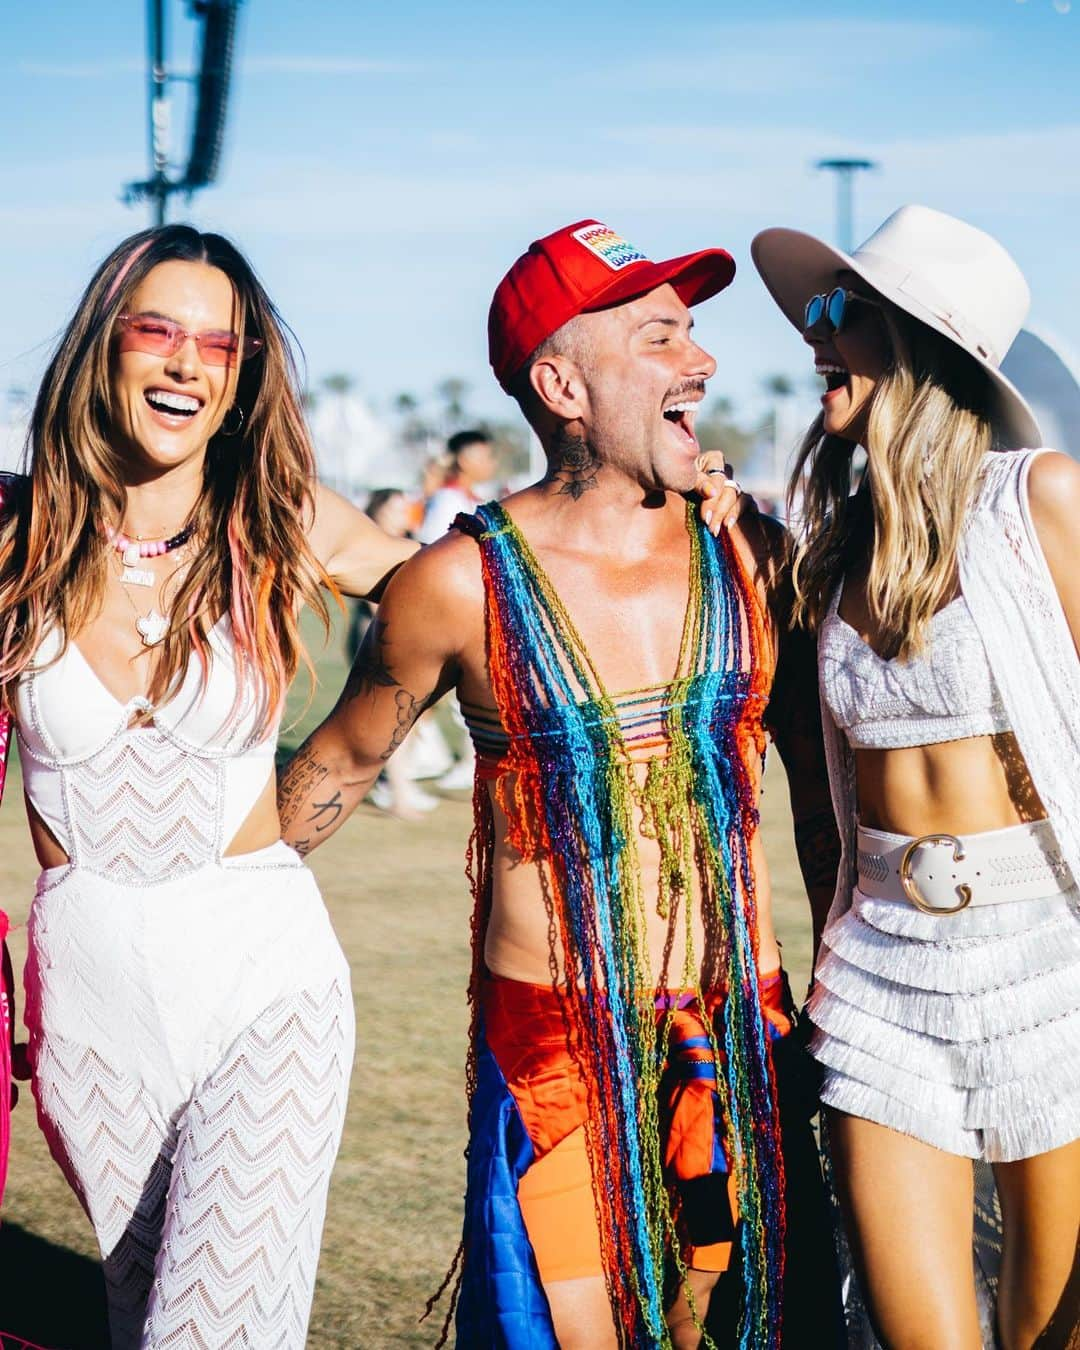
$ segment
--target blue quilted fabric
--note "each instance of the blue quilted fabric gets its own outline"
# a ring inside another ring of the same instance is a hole
[[[558,1343],[517,1198],[517,1183],[535,1158],[533,1148],[505,1079],[487,1044],[481,1024],[477,1048],[478,1084],[472,1104],[472,1127],[469,1147],[464,1230],[465,1251],[462,1284],[456,1318],[457,1346],[462,1350],[558,1350]]]

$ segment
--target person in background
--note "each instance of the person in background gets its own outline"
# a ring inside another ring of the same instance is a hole
[[[409,500],[404,490],[394,487],[385,487],[372,490],[363,511],[371,519],[391,538],[410,539],[414,537],[410,521]],[[355,659],[375,612],[375,605],[364,599],[358,599],[351,608],[350,620],[346,635],[346,653],[350,666]]]
[[[445,482],[427,500],[423,521],[417,536],[422,545],[432,543],[444,536],[459,512],[472,512],[484,499],[479,489],[494,482],[497,472],[497,463],[490,435],[482,430],[470,429],[457,432],[446,442],[449,465]]]
[[[376,807],[404,820],[415,820],[438,805],[438,798],[424,791],[416,782],[416,751],[419,737],[427,736],[437,737],[439,751],[443,750],[441,734],[433,723],[428,730],[426,723],[413,728],[397,755],[388,763],[369,793],[369,800]],[[412,537],[410,526],[410,499],[403,490],[395,487],[385,487],[372,490],[364,510],[385,534],[393,538],[408,539]],[[377,605],[367,600],[358,598],[353,605],[346,640],[347,657],[350,665],[354,662],[371,624],[377,621]],[[449,749],[444,753],[449,760]]]
[[[445,484],[450,465],[445,452],[429,457],[423,465],[418,493],[410,495],[408,503],[410,536],[418,538],[428,503],[438,490]]]

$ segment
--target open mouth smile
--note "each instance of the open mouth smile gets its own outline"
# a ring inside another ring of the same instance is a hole
[[[693,447],[696,453],[698,443],[694,431],[694,423],[700,400],[685,400],[680,402],[672,403],[663,409],[663,418],[678,429],[686,439],[688,448]]]
[[[826,391],[821,400],[823,404],[827,403],[842,389],[850,391],[850,372],[844,367],[835,364],[824,362],[816,362],[814,371],[825,379]]]
[[[161,388],[153,388],[145,391],[144,396],[145,402],[157,419],[170,426],[183,426],[200,411],[203,405],[201,400],[195,396]]]

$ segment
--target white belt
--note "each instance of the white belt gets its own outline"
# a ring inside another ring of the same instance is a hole
[[[1047,820],[1030,824],[963,836],[938,833],[910,837],[859,827],[857,834],[858,890],[867,897],[908,903],[926,914],[945,915],[973,906],[1040,898],[1070,889],[1074,881]]]

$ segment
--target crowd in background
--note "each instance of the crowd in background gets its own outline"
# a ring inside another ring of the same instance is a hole
[[[375,488],[363,506],[367,514],[388,534],[429,544],[443,536],[459,513],[471,514],[482,501],[501,495],[498,460],[492,438],[482,429],[466,429],[449,436],[444,454],[429,459],[424,468],[418,493],[399,488]],[[437,807],[441,798],[420,785],[431,782],[441,792],[472,791],[474,756],[455,697],[451,696],[440,710],[431,709],[418,720],[401,749],[387,765],[369,796],[369,801],[378,808],[403,819],[415,819]],[[377,607],[364,600],[354,602],[346,640],[348,661],[356,659]]]

